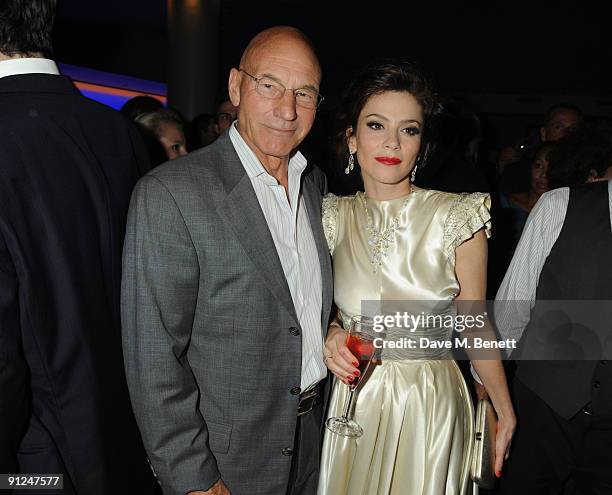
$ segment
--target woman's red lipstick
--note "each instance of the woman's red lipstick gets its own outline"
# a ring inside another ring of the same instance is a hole
[[[375,157],[375,160],[383,164],[388,165],[396,165],[400,163],[401,159],[393,157],[379,156],[380,157]]]

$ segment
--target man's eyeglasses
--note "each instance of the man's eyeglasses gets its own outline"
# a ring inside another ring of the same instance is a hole
[[[324,98],[322,95],[315,90],[310,88],[301,88],[295,89],[287,88],[279,82],[266,76],[260,77],[256,77],[248,73],[244,69],[240,68],[239,70],[252,79],[256,84],[256,91],[263,97],[271,99],[279,99],[283,97],[285,91],[289,90],[293,92],[297,105],[307,108],[317,109]]]

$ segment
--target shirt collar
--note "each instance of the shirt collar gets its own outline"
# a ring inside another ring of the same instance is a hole
[[[16,58],[14,59],[0,61],[0,78],[16,75],[33,74],[33,73],[59,75],[60,73],[56,64],[53,60],[42,58]]]
[[[264,174],[269,175],[251,148],[247,144],[242,137],[236,127],[237,121],[234,121],[230,127],[229,132],[230,139],[242,163],[249,178],[257,177]],[[301,174],[307,166],[307,159],[297,150],[289,161],[289,172]]]

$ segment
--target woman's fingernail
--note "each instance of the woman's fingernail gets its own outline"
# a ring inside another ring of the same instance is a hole
[[[496,470],[496,474],[495,472],[497,478],[500,478],[502,474],[502,471],[500,470]]]
[[[358,370],[353,373],[356,377],[360,376],[360,371]]]
[[[358,366],[359,364],[359,362],[358,361],[354,361],[352,362],[353,366]]]
[[[354,377],[350,375],[348,377],[347,375],[347,380],[352,381],[354,380]]]

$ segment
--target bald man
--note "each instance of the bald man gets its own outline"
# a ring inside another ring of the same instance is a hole
[[[320,99],[321,68],[310,43],[300,31],[287,27],[276,27],[258,34],[248,45],[237,68],[231,70],[228,89],[232,103],[238,108],[237,120],[214,144],[157,168],[139,182],[132,196],[124,253],[122,312],[125,363],[132,401],[150,461],[166,494],[298,495],[315,493],[318,474],[323,398],[322,387],[327,375],[321,354],[331,307],[331,269],[320,218],[322,195],[326,188],[324,176],[296,149],[311,129]]]

